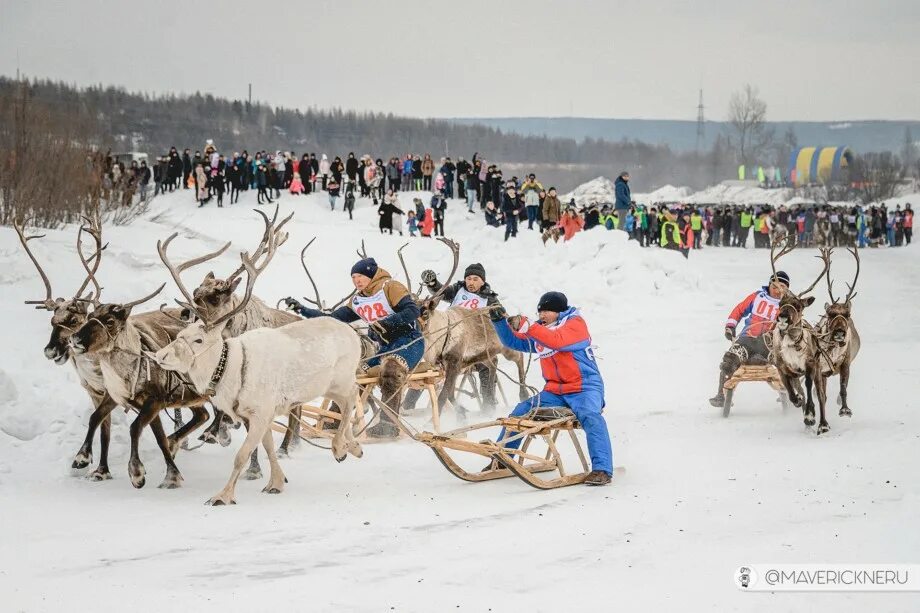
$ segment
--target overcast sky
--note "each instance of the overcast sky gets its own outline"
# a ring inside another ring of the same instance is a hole
[[[97,0],[0,0],[0,74],[15,75],[18,57],[23,74],[82,84],[105,83],[148,92],[205,93],[244,100],[251,81],[254,99],[289,107],[337,107],[431,117],[472,116],[558,116],[695,119],[699,87],[703,88],[707,119],[725,119],[730,94],[747,82],[757,85],[768,104],[769,120],[920,119],[920,0],[882,0],[855,2],[816,0],[753,2],[734,0],[653,0],[645,1],[545,0],[445,1],[256,0],[116,2]]]

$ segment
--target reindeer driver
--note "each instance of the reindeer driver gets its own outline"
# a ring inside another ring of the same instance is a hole
[[[439,298],[448,301],[451,307],[457,307],[467,309],[477,309],[486,308],[489,299],[497,296],[486,281],[486,272],[482,264],[475,263],[468,266],[464,272],[464,279],[453,284],[445,289]],[[479,363],[473,366],[479,377],[481,394],[484,410],[491,413],[496,405],[495,391],[496,385],[496,372],[494,363]],[[421,275],[422,282],[434,296],[442,289],[442,284],[437,280],[436,273],[432,270],[424,270]],[[413,390],[406,395],[407,406],[411,399],[412,406],[420,393]],[[438,306],[434,304],[431,308]]]
[[[342,306],[329,313],[306,307],[293,298],[285,298],[287,307],[306,318],[330,316],[346,323],[351,323],[360,319],[369,324],[368,336],[378,345],[378,354],[367,361],[367,368],[380,367],[381,398],[398,415],[402,390],[408,375],[419,363],[424,353],[424,345],[417,321],[420,316],[420,311],[406,287],[392,278],[388,272],[378,266],[374,258],[366,258],[357,262],[351,269],[351,278],[357,292],[347,306]],[[367,431],[369,436],[380,438],[396,438],[400,432],[388,413],[381,412],[379,422]]]
[[[734,342],[724,355],[720,366],[719,381],[717,394],[709,400],[713,406],[721,408],[724,404],[723,386],[726,380],[743,364],[766,364],[769,353],[764,337],[772,330],[779,312],[780,301],[789,289],[789,275],[783,271],[778,271],[771,278],[767,285],[752,293],[735,306],[729,315],[724,332],[726,339]],[[735,340],[737,324],[743,319],[744,323],[740,336]]]

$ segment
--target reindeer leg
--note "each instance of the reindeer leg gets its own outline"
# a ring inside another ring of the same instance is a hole
[[[75,456],[71,468],[74,469],[83,469],[93,462],[92,445],[96,430],[99,426],[114,408],[116,403],[106,394],[95,403],[95,408],[89,419],[86,436],[82,445],[78,452]]]
[[[828,432],[830,428],[826,419],[826,402],[827,396],[826,392],[827,382],[827,378],[817,370],[821,368],[819,363],[815,369],[814,381],[819,403],[820,413],[820,421],[817,430],[818,435]]]
[[[161,489],[175,489],[181,486],[183,479],[180,472],[173,459],[173,452],[170,446],[168,438],[165,433],[162,422],[159,415],[149,423],[154,435],[157,443],[163,455],[164,461],[166,465],[166,474],[163,481],[157,486]]]
[[[454,409],[458,419],[462,421],[466,418],[466,409],[456,402],[456,390],[457,380],[460,374],[459,360],[448,359],[443,385],[438,397],[439,416],[442,412],[448,401]]]
[[[219,493],[207,501],[206,504],[214,506],[232,504],[236,504],[235,497],[235,487],[248,458],[253,455],[257,445],[264,436],[268,425],[266,419],[258,417],[253,412],[247,421],[247,435],[242,445],[235,456],[233,469],[227,484]]]
[[[224,422],[226,414],[215,407],[213,407],[214,416],[212,421],[198,439],[206,443],[216,443],[220,442],[221,446],[229,445],[230,439],[226,424]]]
[[[187,448],[184,444],[190,434],[208,420],[209,415],[206,409],[203,405],[189,407],[193,414],[192,419],[189,423],[182,426],[167,438],[167,444],[170,451],[171,457],[175,458],[179,448]]]
[[[812,395],[812,387],[813,379],[810,371],[805,373],[805,381],[806,401],[804,409],[804,422],[806,426],[815,426],[815,416],[814,403]]]
[[[838,400],[840,401],[841,405],[839,412],[839,417],[852,417],[852,412],[848,406],[847,401],[847,394],[848,382],[850,371],[850,365],[848,360],[844,359],[844,360],[840,367],[839,377],[840,381],[840,391]]]
[[[173,408],[174,418],[174,431],[172,435],[169,436],[172,438],[176,438],[182,440],[180,445],[183,449],[187,449],[187,442],[183,439],[179,438],[177,434],[182,428],[184,424],[181,408]],[[172,454],[175,456],[175,453]]]
[[[802,398],[796,393],[795,387],[793,384],[793,378],[781,372],[780,377],[785,388],[788,396],[793,405],[800,408],[803,406],[804,402]]]
[[[147,400],[142,405],[137,416],[130,426],[131,447],[128,471],[132,484],[136,488],[142,488],[145,484],[145,468],[139,457],[139,439],[142,432],[153,420],[159,416],[159,407],[154,408],[154,404],[152,400]]]
[[[288,416],[288,426],[281,444],[277,452],[280,457],[285,457],[289,456],[290,447],[298,447],[300,444],[300,438],[298,434],[300,430],[300,419],[302,415],[301,405],[297,404],[291,411]]]
[[[263,474],[258,459],[258,443],[252,449],[250,460],[250,464],[246,471],[242,475],[243,480],[254,480],[262,478]],[[244,424],[248,433],[250,429],[250,425],[247,419]]]
[[[111,431],[111,410],[103,419],[101,423],[100,436],[100,460],[95,470],[86,477],[93,481],[102,481],[112,479],[108,464],[108,454]],[[112,402],[113,408],[115,405],[114,400]]]
[[[338,394],[331,391],[327,393],[342,410],[341,417],[337,431],[331,442],[333,455],[337,462],[344,461],[348,452],[359,458],[363,456],[363,451],[359,443],[355,440],[353,420],[355,408],[355,393],[352,389],[351,393]]]
[[[271,428],[267,428],[262,438],[262,443],[269,460],[271,469],[269,483],[261,492],[271,494],[278,494],[282,492],[287,481],[279,462],[277,453],[275,451]]]

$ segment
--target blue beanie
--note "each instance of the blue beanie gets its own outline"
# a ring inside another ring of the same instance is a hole
[[[374,258],[366,258],[358,261],[351,269],[351,274],[360,274],[372,279],[373,279],[378,270],[378,266]]]
[[[552,291],[544,294],[539,300],[537,310],[540,311],[550,311],[560,313],[568,309],[567,297],[561,292]]]

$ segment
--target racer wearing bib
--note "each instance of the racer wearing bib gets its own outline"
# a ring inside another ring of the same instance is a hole
[[[367,336],[378,345],[378,354],[368,360],[365,366],[369,369],[378,366],[382,400],[395,412],[399,412],[402,387],[409,373],[418,365],[424,353],[424,344],[418,322],[420,311],[405,286],[392,278],[387,271],[379,267],[373,258],[366,258],[357,262],[351,269],[352,280],[357,292],[347,305],[338,308],[330,313],[305,307],[293,298],[284,299],[288,307],[306,318],[330,316],[346,323],[362,320],[369,324]],[[399,432],[397,426],[386,412],[382,412],[378,423],[367,430],[369,436],[380,437],[397,437]]]
[[[724,333],[727,340],[734,342],[724,355],[720,364],[719,385],[716,395],[709,400],[714,407],[722,407],[724,403],[723,384],[742,364],[766,364],[769,354],[764,337],[772,330],[779,312],[779,303],[789,287],[789,275],[783,271],[777,271],[767,285],[752,293],[734,307],[726,321]],[[736,329],[739,323],[743,324],[739,338],[735,341]]]
[[[515,350],[538,354],[546,386],[538,395],[519,403],[511,413],[511,417],[522,416],[535,407],[567,407],[572,410],[586,434],[592,469],[584,482],[588,485],[605,485],[611,482],[613,470],[613,454],[606,421],[601,414],[605,405],[603,381],[591,349],[591,339],[586,323],[577,309],[569,306],[565,295],[559,292],[548,292],[541,297],[537,308],[540,321],[532,323],[522,316],[517,330],[512,328],[506,313],[496,299],[491,300],[493,324],[503,344]],[[507,443],[507,447],[518,448],[519,440]],[[504,436],[504,429],[498,436],[499,442]]]
[[[496,296],[486,281],[486,272],[482,264],[475,263],[468,266],[464,272],[464,279],[445,288],[439,299],[449,302],[451,307],[455,307],[474,310],[487,308],[489,299]],[[484,411],[490,413],[494,410],[496,403],[495,389],[497,381],[495,363],[480,362],[473,367],[479,377],[480,391]],[[437,280],[436,273],[431,270],[424,270],[421,275],[422,283],[434,295],[444,286]],[[421,392],[411,389],[407,394],[405,408],[413,408]]]

